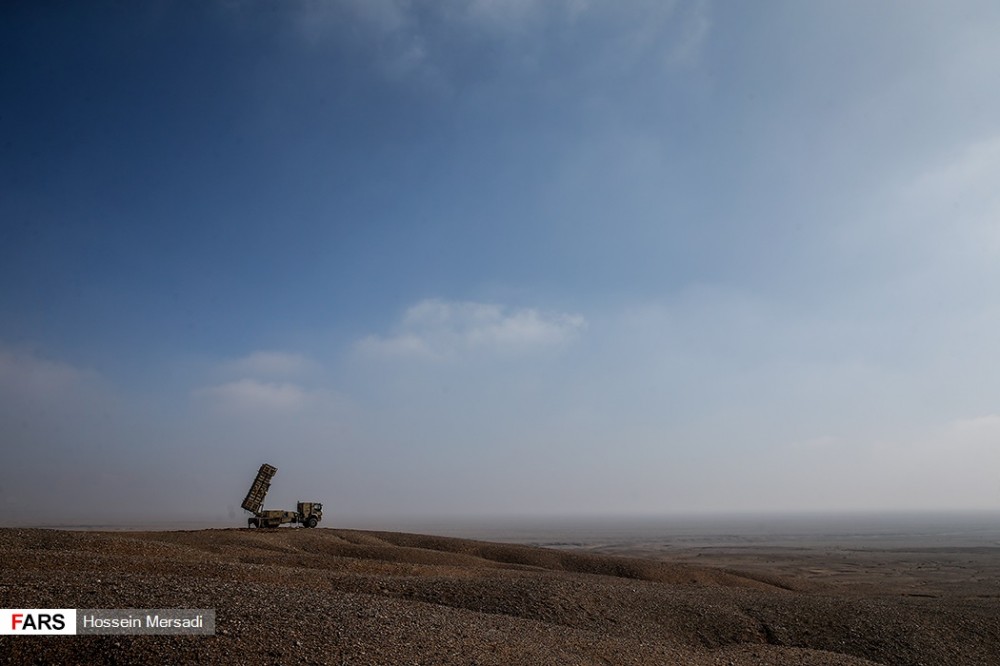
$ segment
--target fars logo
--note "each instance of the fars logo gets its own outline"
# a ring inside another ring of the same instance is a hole
[[[0,635],[76,635],[76,609],[1,609],[0,614]]]

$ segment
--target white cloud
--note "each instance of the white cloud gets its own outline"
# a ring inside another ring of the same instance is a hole
[[[435,355],[423,338],[417,335],[404,333],[393,337],[383,338],[374,335],[365,337],[358,344],[358,348],[364,353],[383,356],[398,357],[423,357],[430,358]]]
[[[450,61],[449,52],[462,42],[485,46],[497,69],[509,69],[514,63],[528,64],[532,68],[547,60],[562,68],[569,62],[575,72],[601,73],[614,76],[645,61],[669,67],[691,64],[698,59],[711,25],[708,2],[681,3],[676,0],[645,0],[623,4],[570,0],[539,2],[535,0],[478,0],[458,2],[439,2],[420,7],[405,0],[349,0],[342,2],[297,4],[293,19],[294,29],[305,43],[315,47],[326,44],[348,45],[364,53],[369,62],[384,78],[397,81],[410,77],[446,90],[453,88],[455,76],[462,76]],[[566,32],[573,32],[576,38],[566,41]],[[571,52],[558,52],[569,47]]]
[[[993,414],[978,417],[954,420],[940,433],[917,445],[914,449],[931,464],[929,469],[937,471],[952,468],[956,470],[962,469],[968,478],[983,476],[993,479],[996,470],[1000,468],[1000,416]],[[1000,479],[993,485],[1000,490]]]
[[[791,444],[791,449],[807,450],[823,450],[830,449],[841,443],[838,437],[830,435],[824,435],[796,441]]]
[[[298,376],[318,370],[319,364],[306,356],[299,354],[277,351],[256,351],[246,356],[223,364],[224,371],[241,376],[266,377],[277,377]]]
[[[84,519],[90,510],[90,521],[141,505],[150,496],[147,484],[153,465],[146,456],[162,442],[150,438],[150,430],[159,432],[160,428],[148,428],[141,403],[131,401],[97,372],[83,369],[64,361],[46,358],[28,349],[0,346],[0,436],[6,456],[0,470],[0,504],[10,508],[15,521],[34,520],[34,524],[50,520],[65,521]]]
[[[925,428],[908,436],[891,436],[887,438],[849,441],[844,439],[816,438],[817,446],[800,445],[790,448],[786,456],[777,459],[775,478],[766,478],[758,493],[776,506],[797,494],[801,496],[803,508],[917,510],[994,509],[1000,501],[1000,483],[995,472],[1000,466],[1000,415],[987,415],[980,417],[959,419]]]
[[[81,369],[63,361],[48,359],[26,349],[0,347],[0,431],[10,439],[6,443],[13,447],[18,441],[45,448],[59,445],[75,440],[79,443],[98,440],[112,423],[111,414],[121,417],[120,398],[99,373]]]
[[[943,154],[939,154],[898,177],[896,183],[885,187],[881,203],[875,204],[871,210],[858,216],[858,223],[844,225],[840,231],[845,246],[853,252],[876,257],[880,265],[887,265],[902,273],[927,272],[930,281],[939,281],[942,271],[947,271],[951,277],[963,276],[972,268],[983,268],[993,272],[1000,249],[1000,190],[996,187],[1000,174],[1000,133],[957,143]]]
[[[934,242],[964,240],[976,245],[986,244],[986,249],[994,252],[1000,249],[1000,226],[996,223],[1000,210],[1000,190],[995,186],[1000,179],[1000,135],[994,135],[965,146],[950,159],[924,172],[905,188],[902,198],[905,203],[905,220],[911,223],[915,220],[924,221],[930,229]]]
[[[689,65],[695,63],[699,58],[710,33],[711,21],[707,2],[701,1],[695,3],[690,11],[681,21],[677,38],[671,46],[667,58],[667,64],[671,66]]]
[[[961,438],[965,444],[980,444],[985,443],[995,447],[1000,451],[1000,415],[988,415],[986,416],[956,420],[951,424],[950,431]]]
[[[349,0],[345,2],[308,2],[299,4],[296,19],[296,24],[302,36],[310,42],[317,43],[327,39],[331,33],[346,21],[353,23],[365,31],[380,36],[390,35],[404,29],[409,22],[406,11],[400,2],[393,0]]]
[[[486,352],[519,353],[538,349],[559,347],[569,342],[585,328],[585,318],[576,314],[544,312],[534,309],[511,309],[500,305],[474,302],[451,302],[433,299],[419,302],[407,310],[396,333],[388,336],[371,335],[358,342],[358,349],[364,353],[379,356],[414,357],[443,359],[465,353]]]
[[[466,12],[467,19],[475,23],[506,28],[506,29],[529,22],[533,22],[538,19],[543,4],[530,0],[474,0],[467,5]]]
[[[1000,483],[995,470],[1000,469],[1000,416],[991,414],[985,416],[954,420],[933,432],[911,440],[895,442],[882,442],[875,446],[871,455],[872,467],[878,470],[877,480],[884,487],[885,505],[914,506],[921,508],[995,508],[1000,502]],[[876,484],[873,493],[882,490]]]
[[[308,405],[312,399],[309,392],[297,385],[289,383],[272,383],[251,379],[242,379],[219,385],[197,389],[194,393],[195,397],[207,399],[214,407],[229,411],[256,413],[262,410],[269,412],[285,412],[299,410]]]
[[[11,391],[43,398],[53,396],[78,386],[88,378],[85,373],[67,364],[41,358],[25,350],[0,349],[0,385]]]

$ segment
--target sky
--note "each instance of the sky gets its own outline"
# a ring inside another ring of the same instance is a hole
[[[298,499],[324,502],[328,523],[365,517],[608,516],[717,512],[994,510],[1000,508],[1000,12],[996,2],[957,2],[597,0],[396,0],[172,2],[5,3],[0,11],[0,482],[4,521],[33,524],[195,519],[243,521],[239,503],[262,461],[278,467],[267,506],[288,509]]]

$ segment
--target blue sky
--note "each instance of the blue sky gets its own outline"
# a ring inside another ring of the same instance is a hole
[[[989,2],[630,2],[494,0],[344,2],[7,4],[0,22],[0,134],[0,434],[14,461],[0,472],[0,498],[39,519],[229,516],[260,461],[277,465],[273,503],[316,497],[346,515],[619,514],[757,510],[993,509],[1000,505],[1000,356],[996,343],[1000,329],[1000,8]],[[183,468],[180,493],[164,470]]]

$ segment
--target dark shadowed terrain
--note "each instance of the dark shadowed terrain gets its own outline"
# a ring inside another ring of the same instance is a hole
[[[67,637],[0,637],[0,664],[151,663],[268,664],[664,664],[951,665],[1000,664],[1000,546],[941,546],[919,549],[882,544],[853,549],[820,544],[667,547],[658,543],[580,544],[550,548],[408,534],[331,529],[219,530],[152,532],[91,532],[24,529],[0,529],[0,603],[3,607],[148,608],[217,608],[216,637],[119,636]]]

